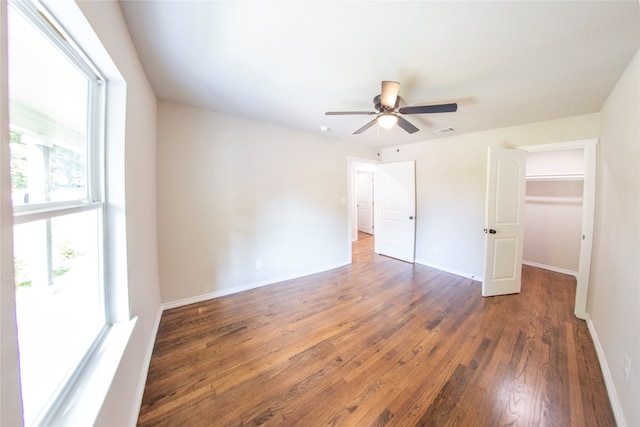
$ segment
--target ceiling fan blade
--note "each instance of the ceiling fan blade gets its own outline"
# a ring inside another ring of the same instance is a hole
[[[326,112],[325,115],[372,115],[377,114],[376,112],[364,111],[348,111],[350,112],[344,111],[340,111],[336,112]]]
[[[434,113],[442,113],[453,112],[457,111],[457,103],[451,103],[449,104],[445,104],[426,106],[420,106],[404,107],[397,110],[402,114],[411,114]]]
[[[407,132],[411,134],[412,134],[418,131],[419,129],[405,119],[399,116],[398,117],[398,126],[405,130]]]
[[[376,124],[376,119],[374,119],[363,126],[354,132],[353,134],[360,134],[362,133],[371,127]]]
[[[395,109],[398,94],[400,85],[399,83],[391,81],[382,81],[381,102],[382,106],[386,107],[392,110]]]

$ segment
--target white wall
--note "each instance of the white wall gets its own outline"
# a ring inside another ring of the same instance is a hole
[[[232,292],[349,263],[348,198],[348,156],[375,158],[376,151],[363,145],[355,145],[264,123],[167,102],[160,102],[158,125],[158,196],[159,252],[162,301],[172,306]],[[255,268],[258,260],[262,268]]]
[[[443,138],[419,143],[383,149],[381,154],[383,162],[416,160],[417,221],[416,226],[416,262],[428,265],[468,277],[481,278],[483,274],[484,252],[484,224],[487,151],[488,146],[512,147],[595,138],[599,135],[599,113],[586,115]]]
[[[583,191],[583,181],[528,181],[526,185],[524,245],[523,252],[523,263],[567,274],[577,275],[579,267],[582,229]]]
[[[584,148],[535,152],[528,152],[526,162],[526,173],[527,177],[532,177],[550,175],[584,174]]]
[[[613,404],[620,425],[640,426],[640,303],[640,89],[640,52],[638,50],[601,110],[601,123],[602,129],[599,147],[595,235],[588,305],[589,321],[597,338],[597,345],[603,357],[610,394],[616,395],[619,406]],[[629,381],[625,380],[623,374],[624,354],[630,358],[631,368]]]

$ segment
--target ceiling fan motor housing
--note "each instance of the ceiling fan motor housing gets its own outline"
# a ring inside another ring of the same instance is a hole
[[[393,109],[390,109],[382,106],[381,99],[382,95],[380,94],[376,96],[375,96],[373,100],[375,110],[379,112],[389,111],[393,111],[397,109],[399,105],[400,100],[400,96],[397,96],[396,99],[395,105]]]

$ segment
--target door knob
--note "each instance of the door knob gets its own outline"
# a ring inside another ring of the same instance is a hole
[[[484,231],[486,235],[487,231],[490,234],[495,234],[497,233],[495,229],[491,229],[487,230],[485,227]]]
[[[411,216],[409,218],[410,220],[414,220],[412,219],[415,217]]]

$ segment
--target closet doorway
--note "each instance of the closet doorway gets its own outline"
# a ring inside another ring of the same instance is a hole
[[[375,190],[375,186],[377,167],[380,162],[375,160],[353,157],[347,157],[348,181],[348,194],[346,200],[348,205],[349,219],[348,250],[348,259],[352,260],[352,250],[351,243],[358,240],[358,226],[359,222],[358,213],[358,178],[362,174],[370,174],[373,188]],[[375,192],[373,191],[371,203],[372,205],[371,210],[372,216],[375,212]],[[372,226],[371,230],[371,234],[375,234],[374,223],[376,217],[372,217],[371,222]]]
[[[585,319],[592,246],[595,203],[596,139],[561,143],[519,147],[527,152],[527,193],[525,205],[526,216],[523,263],[576,276],[576,297],[574,313],[578,318]]]

